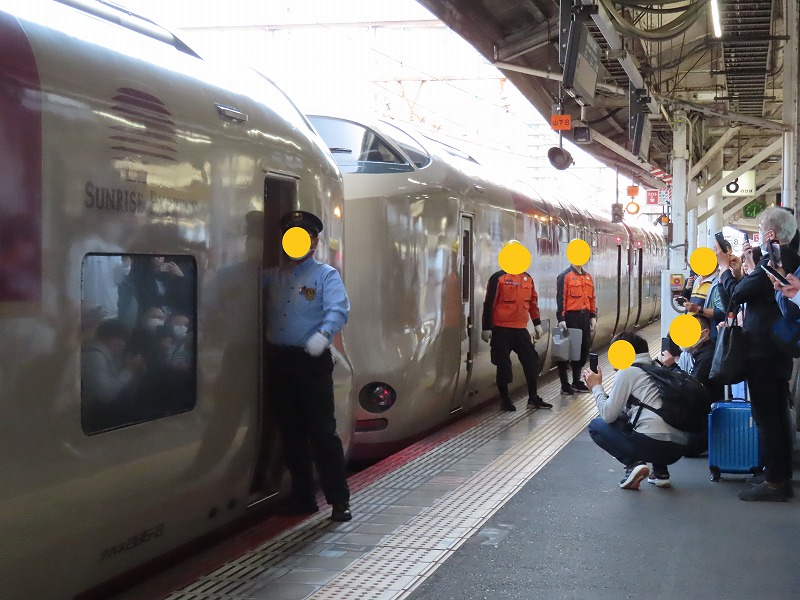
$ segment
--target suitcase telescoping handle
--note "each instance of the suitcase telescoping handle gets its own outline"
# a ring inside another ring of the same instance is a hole
[[[740,402],[749,403],[749,391],[746,382],[744,384],[745,398],[734,398],[732,389],[733,385],[739,385],[737,384],[729,384],[724,386],[724,400],[727,402]]]

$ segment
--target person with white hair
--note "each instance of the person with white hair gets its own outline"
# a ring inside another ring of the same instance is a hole
[[[797,231],[796,221],[791,213],[778,207],[772,207],[763,211],[758,219],[763,258],[752,272],[744,276],[742,272],[742,261],[739,257],[725,253],[715,243],[715,249],[722,273],[720,278],[723,300],[726,305],[731,298],[735,304],[747,304],[743,325],[747,368],[745,378],[750,392],[752,411],[759,433],[766,479],[739,493],[739,499],[751,501],[784,501],[793,496],[791,484],[792,474],[792,439],[789,422],[789,380],[792,370],[792,358],[778,349],[769,336],[772,326],[781,315],[772,283],[767,273],[762,267],[767,265],[793,272],[800,266],[800,258],[789,245]],[[752,252],[750,245],[744,244],[745,255]]]

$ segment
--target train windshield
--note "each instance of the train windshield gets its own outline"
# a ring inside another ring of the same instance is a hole
[[[329,117],[309,116],[310,121],[329,148],[335,161],[343,173],[392,173],[413,171],[413,167],[405,158],[382,139],[375,131],[354,122]]]

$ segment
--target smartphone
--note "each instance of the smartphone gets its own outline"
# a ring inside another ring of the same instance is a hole
[[[771,275],[783,286],[789,286],[792,284],[774,268],[768,264],[762,264],[761,266],[764,271]]]
[[[720,231],[715,234],[715,238],[721,250],[726,253],[730,252],[732,248],[730,244],[724,237],[723,233]]]
[[[684,296],[680,295],[679,295],[677,296],[676,297],[676,301],[679,305],[683,306],[684,304],[687,300]]]
[[[595,352],[589,352],[589,369],[595,373],[598,373],[598,354]]]
[[[750,241],[749,236],[747,232],[742,232],[744,236],[744,243],[749,243]]]
[[[780,244],[777,242],[770,242],[767,246],[767,252],[769,257],[769,261],[771,265],[779,267],[782,266],[781,257]]]
[[[670,352],[671,345],[670,344],[669,338],[665,337],[661,337],[661,352]]]

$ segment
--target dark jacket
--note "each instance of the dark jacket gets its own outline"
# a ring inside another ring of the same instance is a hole
[[[710,381],[709,376],[715,348],[713,341],[708,341],[699,348],[693,355],[693,367],[690,374],[703,384],[709,395],[710,402],[720,402],[724,400],[724,388],[721,384]]]
[[[728,299],[732,297],[737,305],[746,303],[745,316],[743,326],[745,337],[745,350],[748,361],[766,361],[771,363],[774,368],[772,372],[763,376],[776,376],[787,379],[791,376],[792,359],[780,353],[770,340],[769,332],[774,322],[781,314],[775,296],[775,291],[772,284],[764,270],[758,266],[754,271],[738,282],[728,269],[721,275],[722,295],[723,302],[727,305]],[[764,258],[760,264],[766,263]]]

